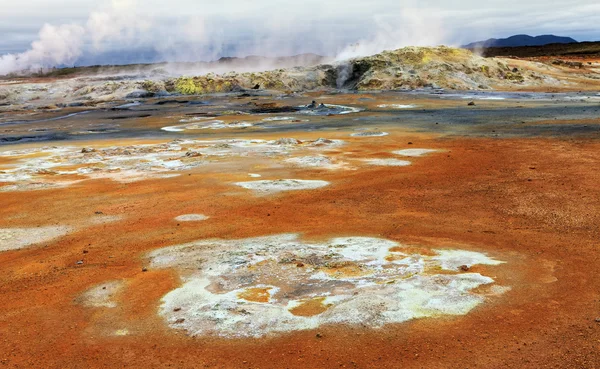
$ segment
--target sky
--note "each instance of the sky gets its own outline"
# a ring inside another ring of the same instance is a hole
[[[138,62],[215,60],[223,56],[244,56],[248,55],[283,56],[310,52],[330,56],[347,57],[372,54],[383,50],[412,45],[459,45],[494,37],[505,37],[516,34],[553,34],[572,37],[580,41],[600,40],[600,3],[596,0],[580,0],[551,4],[547,1],[500,0],[420,0],[305,0],[292,2],[280,0],[167,0],[0,0],[0,74],[19,68],[35,68],[53,66]]]

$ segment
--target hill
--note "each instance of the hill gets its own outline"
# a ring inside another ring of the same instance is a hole
[[[600,42],[579,42],[581,43],[561,44],[554,44],[539,46],[507,47],[495,47],[483,48],[481,54],[486,57],[511,57],[528,58],[551,57],[571,57],[587,59],[600,57]]]
[[[501,39],[496,39],[494,38],[483,41],[474,42],[462,47],[469,49],[499,47],[510,47],[533,46],[541,46],[551,44],[560,44],[577,43],[577,41],[572,38],[552,35],[543,35],[534,37],[522,34],[524,35],[517,35]]]

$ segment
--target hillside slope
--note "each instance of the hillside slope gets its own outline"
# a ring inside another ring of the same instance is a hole
[[[560,85],[560,81],[533,70],[522,70],[509,66],[507,60],[480,57],[467,50],[443,47],[408,47],[392,51],[385,51],[374,56],[352,59],[347,61],[307,68],[283,69],[258,73],[230,73],[222,75],[209,75],[193,77],[182,77],[175,80],[160,82],[154,87],[157,91],[162,90],[187,94],[197,94],[255,88],[289,91],[302,91],[326,88],[338,88],[360,90],[412,89],[425,87],[468,90],[477,89],[509,88],[516,85],[525,86]]]

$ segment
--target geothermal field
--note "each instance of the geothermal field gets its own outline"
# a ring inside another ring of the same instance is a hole
[[[346,61],[253,72],[175,76],[158,67],[66,70],[35,76],[10,76],[0,81],[0,367],[79,368],[100,367],[257,368],[600,368],[600,60],[485,58],[462,49],[410,47]]]

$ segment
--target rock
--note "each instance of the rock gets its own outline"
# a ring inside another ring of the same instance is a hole
[[[304,267],[304,264],[300,262],[295,265],[299,268]]]
[[[84,261],[82,260],[80,260],[76,262],[76,265],[80,265],[84,264]]]
[[[202,156],[202,154],[198,152],[194,151],[190,151],[185,154],[186,157],[198,157]]]
[[[142,272],[147,272],[148,270],[148,269],[144,267],[143,269],[142,267]]]
[[[596,317],[595,322],[600,323],[600,317],[598,318],[597,319]]]
[[[316,146],[329,145],[334,143],[334,141],[324,138],[319,138],[313,142],[313,145]]]
[[[180,318],[176,320],[175,323],[176,324],[180,324],[184,322],[185,320],[184,318]]]
[[[171,94],[165,90],[158,90],[154,95],[154,97],[167,97],[171,96]]]
[[[294,138],[281,138],[275,141],[276,146],[277,145],[297,145],[301,143],[300,141]]]
[[[136,90],[126,95],[125,99],[145,98],[155,97],[155,93],[150,92],[143,90]]]
[[[181,311],[181,308],[180,307],[174,308],[173,312],[174,311],[175,312]]]
[[[257,84],[251,89],[255,90],[259,90],[260,88],[260,84]]]
[[[474,101],[470,101],[468,104],[468,106],[475,106],[475,102]]]
[[[316,338],[323,338],[323,335],[321,333],[317,333],[316,336]]]
[[[467,272],[471,269],[470,268],[468,265],[461,265],[459,268],[460,271]]]
[[[317,108],[317,104],[316,101],[313,100],[312,103],[307,106],[308,109],[315,109]]]
[[[58,108],[56,105],[48,105],[46,106],[41,106],[37,108],[40,110],[54,110]]]
[[[96,152],[96,150],[92,148],[83,148],[81,151],[81,153],[91,153]]]
[[[552,60],[552,64],[561,66],[565,66],[573,68],[580,68],[580,69],[584,67],[584,64],[581,62],[566,61],[558,59],[557,59],[553,61]]]

